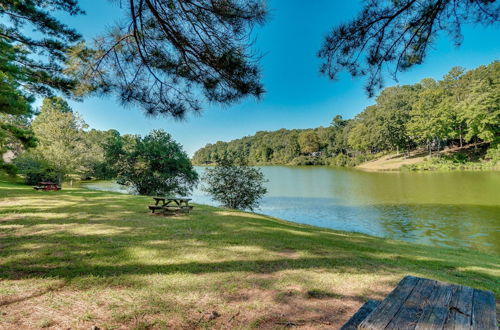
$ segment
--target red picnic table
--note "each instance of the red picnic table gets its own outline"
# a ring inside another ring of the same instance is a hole
[[[36,186],[32,187],[36,190],[51,191],[56,191],[61,189],[61,188],[57,183],[51,182],[39,182],[38,186]]]

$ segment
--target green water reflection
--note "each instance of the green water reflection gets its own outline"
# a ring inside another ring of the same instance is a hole
[[[293,167],[271,166],[262,168],[268,181],[268,193],[262,202],[259,212],[292,221],[341,230],[361,232],[372,235],[440,246],[465,247],[500,254],[500,172],[406,172],[377,173],[339,168],[317,167]],[[195,202],[209,204],[217,204],[197,189],[192,196]],[[91,189],[118,190],[118,186],[113,182],[92,183]],[[201,173],[204,168],[197,168]]]

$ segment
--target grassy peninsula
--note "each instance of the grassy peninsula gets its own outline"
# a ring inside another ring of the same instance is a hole
[[[350,317],[366,299],[382,299],[404,275],[411,274],[491,290],[499,296],[500,256],[473,251],[431,247],[296,224],[265,216],[199,205],[188,215],[167,217],[150,215],[147,211],[148,197],[133,196],[79,189],[67,189],[57,192],[35,192],[31,187],[4,181],[0,183],[0,323],[9,328],[88,328],[96,326],[102,329],[130,328],[135,329],[175,327],[277,328],[290,326],[323,327],[337,327]]]

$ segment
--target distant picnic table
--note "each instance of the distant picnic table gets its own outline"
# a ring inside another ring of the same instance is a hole
[[[149,208],[153,214],[156,211],[162,211],[163,213],[170,212],[180,212],[189,213],[192,209],[194,207],[189,205],[189,201],[192,199],[186,198],[172,198],[156,197],[152,197],[155,201],[155,205],[149,205]]]
[[[418,277],[406,276],[390,294],[381,302],[371,300],[366,303],[360,309],[341,329],[345,330],[358,329],[444,329],[490,329],[494,330],[498,329],[496,314],[495,298],[492,292],[480,290],[464,286],[451,284]]]
[[[33,187],[35,190],[52,191],[56,191],[61,189],[61,188],[57,183],[51,182],[39,182],[39,184],[38,185]]]

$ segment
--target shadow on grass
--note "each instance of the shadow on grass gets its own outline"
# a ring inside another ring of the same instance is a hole
[[[0,299],[0,307],[18,303],[30,300],[31,299],[43,296],[47,294],[48,293],[58,291],[64,288],[66,284],[67,283],[63,283],[56,286],[50,286],[47,288],[40,290],[39,290],[34,293],[27,295],[19,297],[9,297],[2,299]]]
[[[258,215],[227,211],[205,206],[196,206],[192,214],[172,218],[148,215],[146,207],[150,198],[81,190],[72,190],[43,194],[12,185],[7,193],[3,191],[0,195],[6,195],[11,203],[0,203],[0,279],[56,278],[69,280],[90,277],[107,278],[132,275],[169,274],[198,274],[240,272],[265,274],[288,270],[314,269],[353,274],[413,274],[499,292],[498,281],[499,257],[463,250],[440,249],[371,237],[359,234],[350,234],[290,223]],[[189,260],[188,256],[194,253],[199,254],[196,261]],[[8,217],[13,214],[23,215],[23,218]]]

